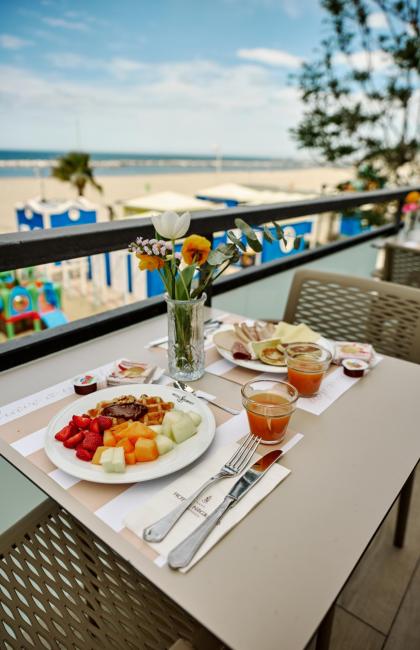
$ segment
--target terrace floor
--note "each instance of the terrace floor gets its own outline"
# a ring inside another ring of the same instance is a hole
[[[399,550],[392,545],[396,516],[397,504],[392,508],[340,596],[336,608],[330,650],[419,650],[420,646],[420,471],[417,472],[411,504],[405,547]],[[315,639],[308,645],[307,650],[315,650]]]

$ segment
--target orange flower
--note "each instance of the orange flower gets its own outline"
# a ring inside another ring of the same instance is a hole
[[[136,255],[140,261],[139,264],[139,270],[146,270],[153,271],[156,269],[161,269],[164,265],[164,261],[161,257],[138,253]]]
[[[211,242],[204,237],[196,235],[191,235],[185,239],[182,249],[182,255],[185,262],[189,265],[195,263],[199,266],[203,265],[206,261],[210,252]]]
[[[420,202],[420,193],[416,191],[412,191],[414,192],[411,192],[406,196],[405,201],[407,203],[416,203]]]

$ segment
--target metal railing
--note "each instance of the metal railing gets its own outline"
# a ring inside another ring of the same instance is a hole
[[[391,235],[397,232],[401,224],[401,211],[405,196],[418,187],[404,187],[391,190],[345,194],[277,205],[249,206],[204,212],[193,216],[192,229],[195,233],[205,236],[211,240],[214,232],[224,231],[235,227],[234,221],[238,216],[244,219],[251,225],[256,226],[274,221],[279,222],[294,218],[341,211],[367,204],[398,202],[393,222],[356,235],[257,266],[244,269],[237,273],[220,278],[211,289],[213,296],[316,260],[379,237]],[[155,233],[150,219],[131,220],[28,232],[18,232],[0,236],[0,271],[4,271],[82,257],[110,251],[125,249],[137,236],[150,237]],[[0,344],[0,371],[139,322],[165,312],[166,306],[162,297],[147,299],[72,322],[55,328]]]

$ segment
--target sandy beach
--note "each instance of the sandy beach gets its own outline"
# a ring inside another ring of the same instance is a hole
[[[146,194],[168,190],[193,195],[199,190],[217,184],[229,182],[241,183],[245,185],[259,186],[293,192],[320,192],[323,184],[330,188],[352,176],[352,170],[323,167],[276,171],[255,171],[233,172],[227,171],[179,173],[175,174],[153,174],[109,176],[97,176],[97,180],[103,187],[103,194],[98,193],[95,189],[88,188],[85,197],[99,205],[99,219],[105,221],[108,217],[107,205],[117,205],[117,213],[120,202]],[[17,178],[0,178],[0,233],[16,231],[15,212],[15,204],[41,195],[41,183],[38,179],[21,177]],[[67,184],[48,177],[42,180],[44,197],[48,199],[67,199],[75,197],[75,191]]]

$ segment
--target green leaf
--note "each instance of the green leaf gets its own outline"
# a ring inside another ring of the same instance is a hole
[[[188,289],[190,289],[191,283],[196,270],[194,265],[191,265],[186,267],[180,272],[183,278],[184,282]]]
[[[246,247],[242,241],[238,238],[236,236],[232,231],[227,231],[227,236],[231,242],[239,248],[244,252],[246,251]]]
[[[276,239],[269,229],[264,224],[263,229],[263,238],[267,241],[271,243],[273,243]]]
[[[258,242],[258,238],[252,227],[248,225],[245,221],[239,218],[235,218],[235,223],[236,227],[240,229],[244,234],[246,236],[247,240],[257,240]]]
[[[231,258],[231,254],[227,254],[221,250],[219,247],[214,250],[211,250],[207,259],[207,263],[212,266],[218,266]]]
[[[273,222],[276,232],[277,238],[282,241],[286,244],[286,238],[285,238],[283,229],[277,222]]]
[[[245,234],[249,247],[255,252],[261,252],[263,248],[261,243],[258,238],[253,239],[249,239]]]

